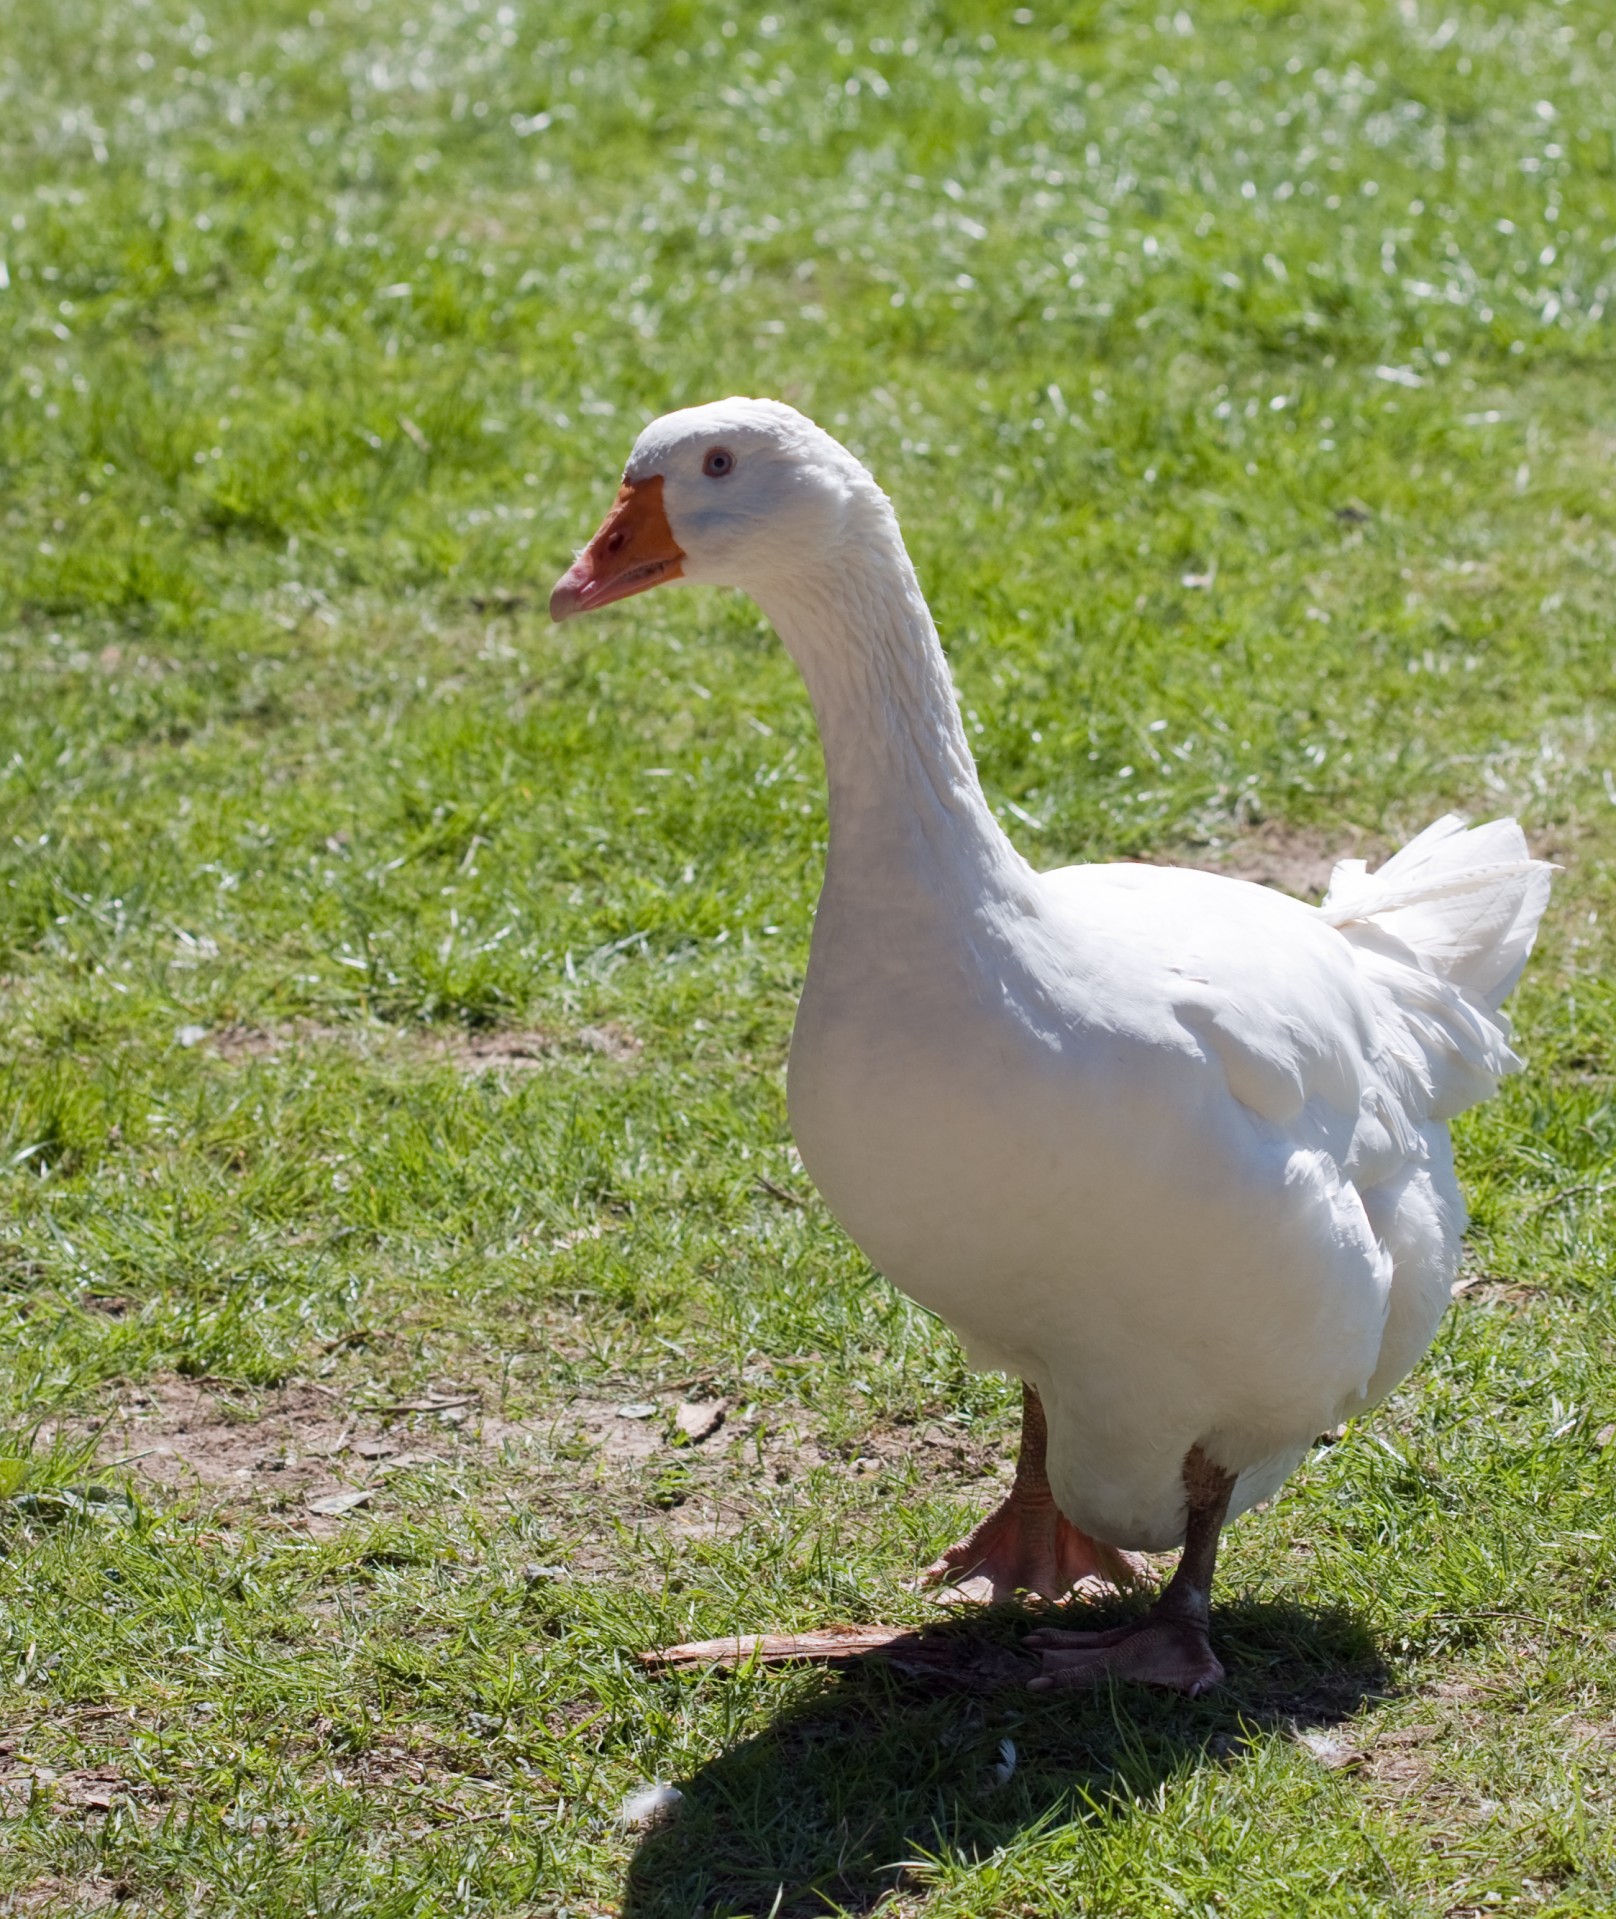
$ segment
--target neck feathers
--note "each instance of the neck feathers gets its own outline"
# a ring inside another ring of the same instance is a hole
[[[792,580],[772,582],[755,595],[801,669],[815,713],[825,754],[830,800],[830,869],[855,868],[881,886],[986,884],[1012,870],[1025,870],[987,806],[960,716],[949,669],[889,503],[877,492],[857,532]]]

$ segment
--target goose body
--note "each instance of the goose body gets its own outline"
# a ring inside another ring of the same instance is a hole
[[[791,1053],[790,1119],[807,1168],[838,1218],[884,1274],[955,1328],[974,1364],[1007,1370],[1037,1387],[1049,1418],[1049,1474],[1060,1509],[1084,1531],[1119,1547],[1164,1550],[1181,1538],[1186,1510],[1179,1463],[1198,1440],[1238,1476],[1232,1513],[1272,1493],[1317,1434],[1391,1388],[1424,1353],[1449,1298],[1464,1217],[1436,1082],[1446,1078],[1471,1098],[1512,1062],[1498,1029],[1451,1017],[1412,1033],[1392,977],[1319,911],[1257,886],[1180,869],[1101,865],[1041,875],[1007,864],[1004,889],[943,916],[901,907],[839,913],[835,878],[827,885]]]
[[[830,797],[830,849],[788,1071],[790,1120],[808,1172],[845,1228],[886,1276],[956,1330],[972,1363],[1017,1374],[1043,1404],[1049,1485],[1064,1520],[1111,1548],[1162,1549],[1205,1533],[1278,1487],[1318,1432],[1391,1390],[1427,1348],[1450,1294],[1465,1219],[1446,1123],[1517,1067],[1499,1005],[1529,952],[1549,881],[1512,820],[1470,830],[1441,819],[1374,875],[1343,861],[1322,907],[1196,870],[1110,864],[1035,872],[1009,842],[982,795],[944,658],[889,503],[859,462],[799,414],[769,401],[726,401],[664,417],[640,436],[614,513],[555,592],[558,618],[677,576],[743,587],[762,606],[801,668],[823,737]]]

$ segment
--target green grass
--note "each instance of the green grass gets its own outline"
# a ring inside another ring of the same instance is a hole
[[[1241,3],[736,9],[694,0],[210,5],[13,0],[0,37],[0,1856],[0,1912],[452,1915],[1320,1915],[1616,1912],[1611,1245],[1616,1074],[1610,610],[1615,582],[1616,31],[1603,4]],[[1445,807],[1515,812],[1567,870],[1516,1011],[1531,1071],[1460,1128],[1475,1279],[1417,1376],[1226,1541],[1217,1627],[1231,1682],[1210,1701],[930,1692],[876,1673],[648,1679],[632,1654],[681,1636],[927,1612],[901,1583],[988,1500],[1012,1440],[1012,1386],[966,1374],[951,1338],[874,1277],[806,1189],[784,1125],[783,1058],[825,838],[818,746],[790,666],[745,602],[682,590],[553,631],[543,597],[603,509],[642,419],[728,390],[782,394],[849,439],[893,492],[955,666],[990,797],[1038,860],[1176,853],[1227,865],[1388,846]],[[683,1814],[649,1835],[620,1829],[623,1798],[654,1777],[682,1785]],[[671,1407],[707,1394],[731,1410],[706,1446],[674,1446]],[[340,1517],[307,1505],[343,1485],[371,1498]]]

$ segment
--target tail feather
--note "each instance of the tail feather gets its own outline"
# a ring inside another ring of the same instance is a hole
[[[1451,983],[1472,1003],[1494,1015],[1518,979],[1534,943],[1555,867],[1531,857],[1523,832],[1514,819],[1499,819],[1468,830],[1456,815],[1448,815],[1429,826],[1373,874],[1357,859],[1338,862],[1320,912],[1350,939],[1356,934],[1379,946],[1386,935],[1408,950],[1421,969]]]

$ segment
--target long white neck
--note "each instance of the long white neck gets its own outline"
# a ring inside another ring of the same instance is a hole
[[[813,569],[757,584],[752,590],[801,670],[820,730],[827,770],[830,823],[827,890],[863,894],[872,908],[910,900],[998,892],[1024,884],[1027,868],[1000,828],[986,801],[959,713],[949,669],[894,517],[883,498],[872,524]]]

